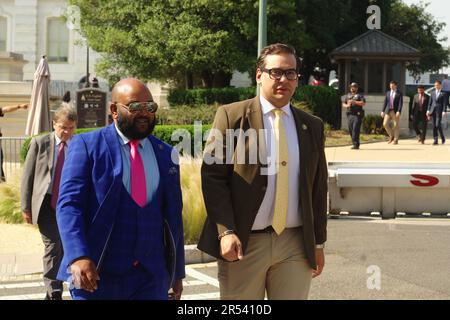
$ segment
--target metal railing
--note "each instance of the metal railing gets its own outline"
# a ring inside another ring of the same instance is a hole
[[[7,181],[12,178],[17,176],[20,172],[21,167],[20,158],[20,154],[24,141],[28,138],[25,136],[23,137],[0,137],[0,143],[2,155],[2,167]]]

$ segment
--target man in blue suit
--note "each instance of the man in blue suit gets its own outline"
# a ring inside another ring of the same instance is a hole
[[[182,198],[177,154],[170,146],[150,135],[155,125],[155,112],[157,107],[148,88],[139,80],[130,78],[119,81],[113,88],[110,108],[114,123],[105,128],[88,133],[75,136],[69,149],[62,175],[57,211],[57,219],[64,250],[64,257],[59,271],[58,279],[72,282],[71,294],[73,299],[128,299],[145,300],[150,299],[167,300],[169,288],[173,289],[172,297],[179,300],[182,290],[182,280],[185,276],[184,259],[184,244],[182,220]],[[173,255],[167,256],[168,250]]]
[[[434,141],[433,145],[438,145],[438,132],[439,132],[443,145],[445,142],[445,137],[442,128],[442,119],[445,115],[446,110],[448,105],[448,97],[446,93],[442,89],[441,81],[437,80],[434,85],[435,89],[432,91],[428,108],[427,113],[428,118],[433,120],[433,133]]]

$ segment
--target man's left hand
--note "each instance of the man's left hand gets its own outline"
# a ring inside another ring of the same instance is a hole
[[[401,113],[400,115],[400,112],[397,112],[396,115],[398,117],[400,117]]]
[[[175,280],[172,289],[174,291],[169,294],[169,299],[172,300],[180,300],[183,289],[183,286],[182,279],[179,279]]]
[[[315,255],[317,267],[315,270],[313,268],[313,278],[318,277],[322,272],[324,267],[325,261],[324,249],[317,249],[316,247],[315,251]]]

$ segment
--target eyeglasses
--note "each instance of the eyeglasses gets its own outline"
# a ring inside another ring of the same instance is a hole
[[[59,123],[54,123],[55,126],[64,131],[71,131],[75,130],[76,127],[74,126],[67,127]]]
[[[134,113],[140,111],[146,111],[150,113],[154,113],[157,111],[158,107],[157,102],[156,104],[153,100],[148,102],[132,102],[127,105],[125,105],[121,103],[116,102],[116,104],[120,105],[126,109],[131,113]]]
[[[275,80],[280,80],[284,74],[288,80],[296,80],[300,77],[296,69],[289,69],[285,70],[277,68],[268,69],[264,68],[260,70],[269,74],[270,79]]]

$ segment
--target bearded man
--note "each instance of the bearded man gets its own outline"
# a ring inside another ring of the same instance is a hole
[[[168,145],[151,135],[156,121],[155,114],[157,107],[147,86],[138,79],[129,78],[119,81],[113,88],[110,109],[114,123],[105,128],[88,133],[75,136],[70,146],[62,174],[57,210],[57,220],[65,254],[58,275],[59,280],[71,282],[71,294],[73,299],[168,300],[168,289],[173,289],[172,297],[179,300],[182,290],[182,280],[185,276],[184,259],[184,245],[182,219],[182,201],[177,153]],[[167,256],[169,243],[171,255]]]

